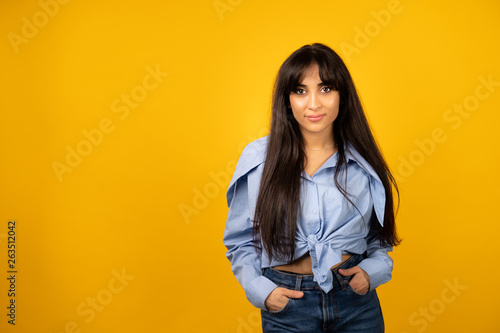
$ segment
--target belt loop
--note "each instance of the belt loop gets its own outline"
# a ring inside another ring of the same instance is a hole
[[[296,291],[300,291],[301,288],[302,276],[298,275],[296,278],[296,284],[295,289]]]

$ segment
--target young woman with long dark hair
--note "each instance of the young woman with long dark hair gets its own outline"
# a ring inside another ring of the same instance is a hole
[[[397,185],[372,134],[350,74],[341,58],[330,48],[323,44],[315,43],[302,47],[291,54],[280,67],[273,89],[272,117],[269,135],[249,143],[242,152],[227,191],[228,214],[223,239],[233,272],[245,291],[249,301],[261,311],[263,332],[384,332],[384,323],[376,288],[391,279],[393,260],[387,253],[400,242],[396,232],[393,187],[399,198]]]

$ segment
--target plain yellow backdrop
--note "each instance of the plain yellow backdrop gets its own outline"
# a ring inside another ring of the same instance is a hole
[[[402,202],[396,219],[403,242],[392,254],[395,264],[392,281],[378,288],[388,333],[499,332],[497,287],[500,221],[498,215],[499,160],[500,52],[500,2],[493,0],[439,2],[427,0],[321,1],[275,1],[247,0],[165,1],[26,0],[0,3],[0,230],[0,332],[261,332],[259,312],[250,305],[230,269],[222,239],[227,211],[225,192],[243,145],[268,133],[272,84],[279,67],[289,54],[306,43],[323,42],[341,54],[353,76],[375,136],[399,182]],[[8,220],[16,220],[16,326],[8,324],[7,235]]]

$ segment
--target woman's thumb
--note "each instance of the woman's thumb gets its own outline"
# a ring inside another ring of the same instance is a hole
[[[348,268],[350,269],[339,269],[338,271],[341,275],[345,276],[349,276],[354,274],[357,272],[353,271],[353,268]]]

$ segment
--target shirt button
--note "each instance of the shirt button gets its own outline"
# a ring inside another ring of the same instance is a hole
[[[317,212],[318,211],[314,209],[313,212],[313,214],[316,214]]]

